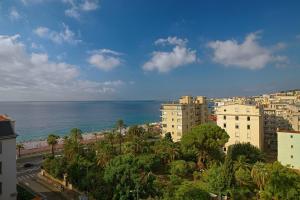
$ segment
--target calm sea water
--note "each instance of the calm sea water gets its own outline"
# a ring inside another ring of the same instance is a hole
[[[7,114],[16,121],[16,129],[18,136],[17,141],[23,141],[46,138],[49,133],[55,133],[61,136],[68,134],[70,129],[76,127],[80,128],[83,132],[89,132],[107,129],[114,127],[116,120],[123,119],[126,125],[140,124],[145,123],[155,122],[160,120],[160,106],[161,102],[157,101],[89,101],[87,102],[0,102],[0,114]]]

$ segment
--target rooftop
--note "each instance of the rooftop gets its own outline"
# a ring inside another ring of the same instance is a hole
[[[286,133],[291,133],[300,134],[300,131],[288,130],[282,130],[278,129],[277,132]]]
[[[5,115],[0,115],[0,139],[4,139],[9,138],[16,137],[16,132],[15,134],[14,128],[12,123],[13,123],[9,117]]]

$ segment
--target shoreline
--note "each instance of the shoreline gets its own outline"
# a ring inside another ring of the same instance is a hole
[[[47,138],[43,139],[38,139],[34,140],[34,139],[28,141],[18,142],[16,143],[24,145],[23,146],[21,150],[21,156],[28,155],[28,154],[41,153],[48,151],[50,151],[50,147],[47,142]],[[100,130],[101,131],[86,132],[82,133],[82,138],[83,136],[82,143],[86,144],[97,141],[98,139],[102,139],[104,133],[113,131],[113,127],[112,129]],[[55,147],[56,151],[58,149],[62,149],[63,147],[64,138],[60,137],[58,140],[58,144]],[[154,123],[150,123],[148,124],[153,125],[155,126],[160,124],[160,122],[152,122]],[[131,127],[129,126],[125,128],[124,128],[122,132],[126,131]],[[141,124],[137,126],[146,126],[146,124]],[[16,150],[17,152],[18,154],[18,150]]]

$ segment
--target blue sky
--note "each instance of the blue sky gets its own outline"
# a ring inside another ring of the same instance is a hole
[[[204,95],[210,97],[253,95],[287,89],[300,88],[300,11],[300,1],[217,1],[141,0],[2,0],[0,4],[0,80],[0,101],[19,100],[94,100],[175,99],[182,95]]]

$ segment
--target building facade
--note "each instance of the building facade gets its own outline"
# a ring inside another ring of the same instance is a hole
[[[300,154],[299,156],[300,148],[300,131],[279,131],[277,132],[278,140],[278,161],[282,163],[284,165],[289,165],[291,168],[300,169]]]
[[[10,120],[7,116],[0,116],[0,199],[7,200],[14,200],[17,198],[16,183],[16,135],[14,129],[14,122]]]
[[[171,133],[174,142],[180,141],[182,135],[186,133],[191,130],[191,128],[197,125],[207,122],[208,118],[208,113],[207,108],[206,97],[198,96],[194,98],[190,96],[182,96],[178,102],[165,103],[161,105],[161,111],[162,133],[162,137],[167,133]]]
[[[216,108],[217,125],[222,128],[227,132],[230,137],[228,142],[225,145],[224,151],[227,151],[228,146],[238,143],[246,143],[248,142],[262,150],[263,148],[264,133],[263,130],[263,112],[262,107],[254,105],[246,104],[229,104],[227,105],[220,106]]]

